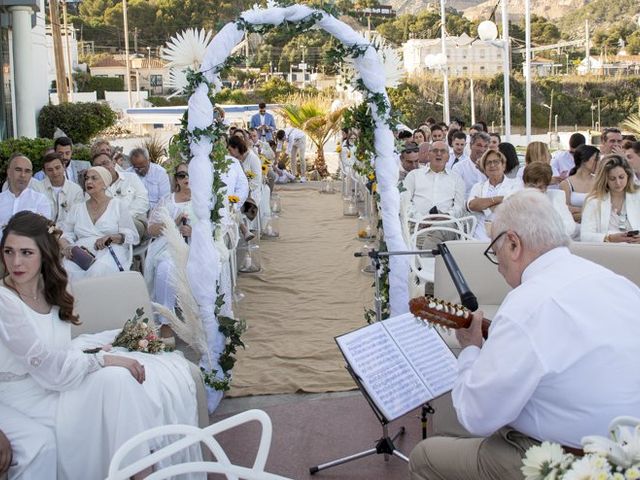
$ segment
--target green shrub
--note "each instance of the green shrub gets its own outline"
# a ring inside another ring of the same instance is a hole
[[[74,160],[78,160],[91,162],[91,150],[89,146],[83,145],[74,145],[72,157]]]
[[[56,128],[60,128],[76,143],[87,143],[95,135],[102,130],[115,124],[117,118],[116,114],[107,104],[95,102],[87,103],[69,103],[58,105],[47,105],[41,109],[38,119],[39,134],[43,137],[52,138]]]
[[[19,138],[11,138],[4,141],[0,142],[0,179],[4,180],[6,177],[6,171],[8,164],[8,160],[13,153],[22,153],[32,161],[34,173],[42,169],[42,159],[44,152],[48,149],[53,147],[53,140],[46,138],[31,138],[21,137]]]
[[[90,78],[86,85],[86,91],[97,91],[97,100],[105,100],[105,91],[124,91],[124,79],[116,77],[90,77]]]
[[[175,96],[170,98],[166,97],[158,96],[149,96],[148,101],[155,107],[181,106],[186,106],[188,102],[188,98],[184,96]]]

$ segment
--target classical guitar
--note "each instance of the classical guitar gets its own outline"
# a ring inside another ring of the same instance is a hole
[[[453,329],[468,328],[472,320],[472,312],[461,305],[442,301],[429,296],[421,296],[410,300],[409,305],[411,313],[417,317],[429,323]],[[485,340],[488,336],[488,330],[490,325],[490,321],[483,317],[482,324],[482,333]]]

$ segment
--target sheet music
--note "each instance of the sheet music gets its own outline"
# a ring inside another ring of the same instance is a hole
[[[402,351],[406,355],[407,359],[425,383],[429,390],[433,399],[452,389],[457,375],[457,360],[435,329],[408,313],[404,315],[391,318],[382,322]]]
[[[393,420],[412,410],[432,398],[430,392],[411,366],[396,344],[380,322],[336,338],[338,344],[348,362],[360,379],[370,397],[388,420]]]

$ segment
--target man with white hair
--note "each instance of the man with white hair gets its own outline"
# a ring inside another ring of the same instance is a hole
[[[547,198],[540,192],[528,189],[511,195],[497,208],[492,230],[492,241],[485,253],[513,289],[504,300],[492,322],[487,340],[483,341],[481,330],[482,311],[474,312],[471,328],[455,331],[462,350],[458,358],[458,376],[451,394],[459,423],[471,434],[471,438],[432,437],[418,444],[413,450],[409,467],[412,480],[522,479],[522,459],[527,449],[544,441],[558,442],[567,451],[580,454],[581,439],[587,435],[608,436],[608,425],[616,416],[637,414],[640,410],[640,371],[637,367],[637,340],[640,336],[640,321],[636,318],[640,307],[640,289],[629,280],[570,252],[567,247],[569,243],[562,221]]]
[[[19,153],[15,153],[10,157],[7,171],[8,189],[0,194],[0,232],[15,213],[26,210],[40,214],[50,219],[51,217],[51,206],[46,196],[32,189],[28,188],[33,174],[33,169],[31,161],[24,155]]]

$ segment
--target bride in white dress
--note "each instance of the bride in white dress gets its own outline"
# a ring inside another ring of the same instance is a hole
[[[105,479],[112,456],[123,442],[140,432],[158,425],[179,423],[197,425],[195,387],[186,362],[179,354],[166,353],[157,355],[118,351],[87,354],[80,348],[112,341],[117,331],[70,339],[70,325],[80,321],[73,313],[73,297],[67,292],[67,276],[60,263],[60,253],[54,225],[42,216],[26,211],[15,215],[5,228],[0,247],[6,273],[0,286],[0,398],[2,403],[54,432],[59,469],[46,478],[57,479]],[[19,462],[9,470],[9,478],[31,478],[28,465],[24,465]],[[172,462],[199,461],[200,452],[195,448],[173,458]],[[158,444],[141,447],[128,458],[133,461],[147,455]],[[136,478],[141,478],[150,472],[140,472]]]

